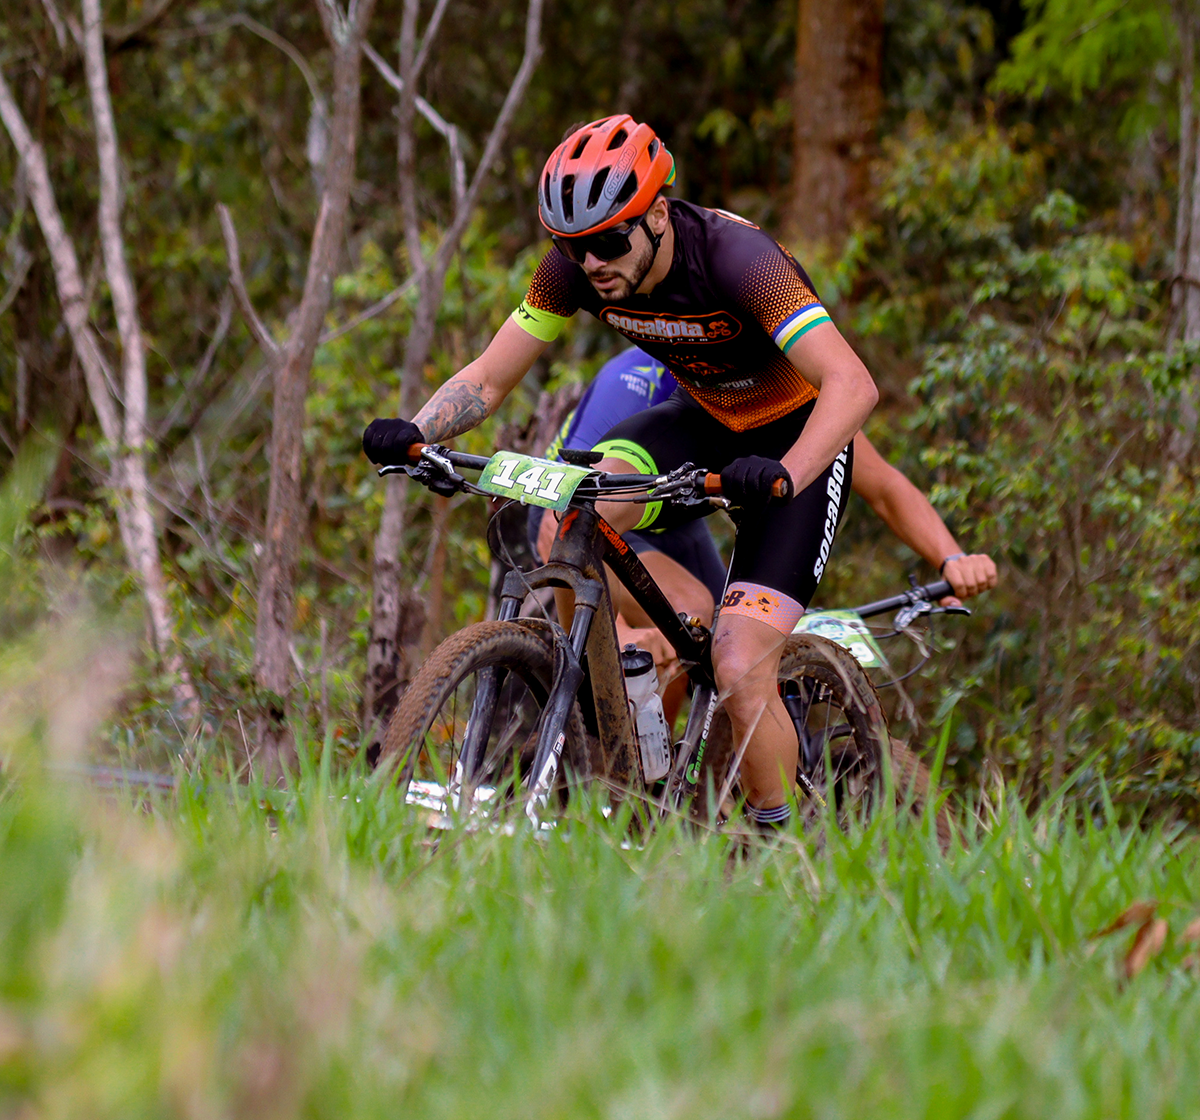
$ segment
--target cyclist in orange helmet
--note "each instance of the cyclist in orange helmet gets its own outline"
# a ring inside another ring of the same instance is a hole
[[[849,494],[853,459],[852,441],[879,397],[871,375],[833,324],[807,275],[791,254],[757,226],[735,215],[662,196],[674,177],[674,160],[650,127],[619,114],[574,129],[551,155],[538,182],[539,216],[555,244],[536,269],[527,296],[480,356],[444,383],[412,420],[377,419],[364,432],[364,452],[376,463],[399,463],[412,442],[442,442],[473,427],[494,412],[578,309],[595,315],[668,367],[680,386],[670,399],[621,422],[594,448],[603,453],[602,472],[662,474],[688,461],[721,475],[723,492],[741,511],[729,585],[715,625],[713,666],[736,736],[747,743],[740,775],[750,817],[765,827],[785,824],[798,749],[796,732],[775,688],[781,650],[817,586]],[[651,504],[598,503],[599,512],[619,531],[670,527],[692,513]]]

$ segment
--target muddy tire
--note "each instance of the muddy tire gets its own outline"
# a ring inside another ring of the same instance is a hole
[[[500,680],[496,710],[491,722],[472,812],[498,813],[511,804],[519,781],[524,779],[533,759],[541,718],[554,678],[554,651],[549,629],[537,619],[482,622],[454,634],[436,648],[410,684],[387,729],[378,765],[394,769],[397,783],[411,803],[438,811],[437,799],[457,790],[456,767],[480,674],[484,670],[498,670]],[[559,777],[560,796],[569,782],[586,780],[593,772],[594,743],[584,730],[576,702],[568,718]]]

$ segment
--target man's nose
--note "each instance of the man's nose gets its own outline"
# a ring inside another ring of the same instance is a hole
[[[586,253],[583,266],[588,272],[596,271],[604,267],[607,262],[601,260],[590,251]]]

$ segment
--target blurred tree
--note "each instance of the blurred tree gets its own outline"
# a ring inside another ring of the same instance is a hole
[[[866,210],[870,169],[882,105],[882,80],[884,0],[799,0],[793,113],[795,141],[790,221],[795,231],[809,244],[823,245],[838,253],[854,220]]]
[[[246,320],[273,367],[274,384],[268,505],[263,548],[258,568],[255,674],[263,702],[255,745],[266,776],[275,780],[294,759],[294,745],[286,717],[293,667],[292,645],[296,602],[296,582],[304,513],[302,487],[305,416],[312,364],[344,254],[343,240],[355,170],[360,119],[362,51],[375,0],[350,0],[345,11],[329,0],[318,0],[317,6],[333,56],[332,109],[325,137],[314,140],[310,129],[309,159],[315,165],[320,198],[301,300],[291,319],[289,336],[279,343],[255,312],[241,276],[240,253],[229,209],[220,207],[234,286]]]

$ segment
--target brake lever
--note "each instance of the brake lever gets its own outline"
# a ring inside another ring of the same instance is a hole
[[[381,477],[393,474],[404,473],[414,480],[440,495],[448,497],[456,493],[459,487],[469,485],[464,477],[456,471],[446,454],[447,449],[438,445],[427,445],[422,449],[419,461],[415,464],[395,465],[388,465],[378,468],[377,475]]]
[[[904,631],[919,617],[926,615],[933,615],[946,613],[970,616],[972,612],[969,608],[959,605],[942,606],[926,600],[919,600],[901,609],[896,614],[893,625],[897,631]]]
[[[902,608],[897,612],[893,624],[897,631],[904,631],[920,616],[933,613],[935,609],[935,605],[927,600],[918,600]]]

